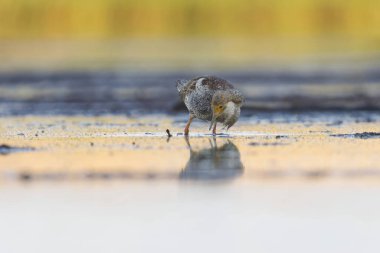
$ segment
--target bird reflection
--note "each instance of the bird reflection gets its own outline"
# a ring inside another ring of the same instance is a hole
[[[239,149],[237,147],[233,142],[229,140],[223,145],[218,147],[215,138],[209,139],[210,144],[210,148],[206,148],[198,151],[194,151],[191,146],[187,136],[185,139],[190,151],[190,158],[185,167],[180,174],[180,179],[189,180],[231,180],[238,177],[243,173],[244,167],[241,161]]]

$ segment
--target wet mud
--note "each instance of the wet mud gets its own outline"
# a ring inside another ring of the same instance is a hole
[[[361,133],[345,134],[337,134],[331,135],[332,137],[349,138],[367,139],[378,138],[380,138],[380,132],[365,132]]]

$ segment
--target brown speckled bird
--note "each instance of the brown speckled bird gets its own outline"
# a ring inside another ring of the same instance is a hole
[[[188,81],[177,81],[177,89],[183,102],[184,102],[190,113],[188,122],[184,130],[185,135],[189,135],[189,128],[191,123],[194,118],[197,118],[202,120],[211,121],[209,130],[213,129],[211,133],[216,134],[216,128],[217,122],[223,123],[224,127],[228,130],[231,126],[235,124],[239,118],[240,114],[240,108],[244,102],[244,98],[240,91],[234,88],[232,84],[225,80],[217,77],[209,76],[204,77],[198,77]]]

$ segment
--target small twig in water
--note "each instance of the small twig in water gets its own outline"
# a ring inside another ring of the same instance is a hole
[[[169,138],[172,137],[172,134],[171,134],[169,129],[166,129],[166,132]]]

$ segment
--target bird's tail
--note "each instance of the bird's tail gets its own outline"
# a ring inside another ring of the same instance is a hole
[[[181,92],[183,88],[188,82],[188,80],[177,80],[176,83],[176,87],[179,93],[181,93]]]

